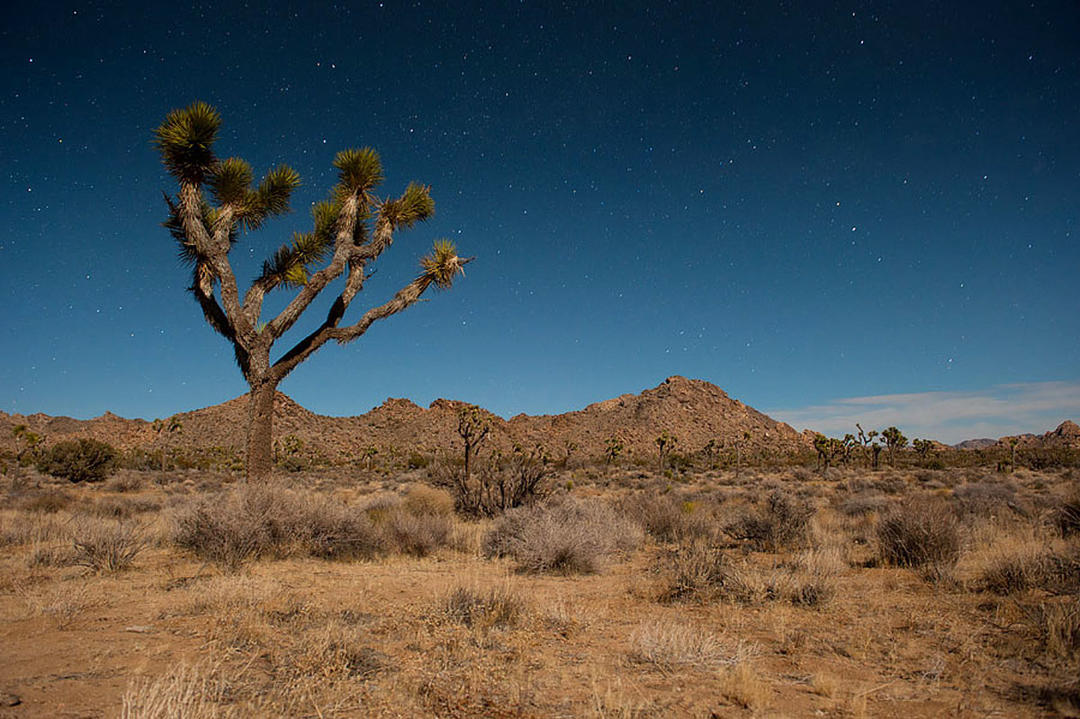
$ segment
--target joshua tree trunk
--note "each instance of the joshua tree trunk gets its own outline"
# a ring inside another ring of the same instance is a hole
[[[249,397],[249,421],[246,452],[246,476],[249,481],[261,481],[269,478],[273,465],[272,445],[274,400],[276,393],[276,384],[268,381],[253,385]]]

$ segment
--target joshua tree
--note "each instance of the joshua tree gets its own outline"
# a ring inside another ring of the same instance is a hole
[[[464,482],[467,487],[470,480],[471,462],[475,458],[491,429],[491,423],[489,417],[478,407],[474,405],[467,405],[459,409],[458,416],[458,433],[464,441]]]
[[[677,438],[669,433],[665,430],[654,440],[658,448],[658,471],[663,472],[664,458],[678,442]]]
[[[215,108],[200,102],[171,112],[155,131],[155,142],[167,170],[180,185],[176,197],[164,196],[170,212],[165,225],[179,245],[180,257],[193,267],[192,291],[211,327],[232,343],[236,360],[250,388],[246,467],[248,479],[265,480],[272,468],[273,405],[277,386],[291,371],[331,340],[343,345],[360,337],[376,322],[413,306],[430,286],[447,289],[469,260],[459,257],[452,242],[439,240],[422,260],[420,274],[383,304],[371,307],[351,325],[339,325],[367,278],[366,268],[391,245],[395,230],[406,229],[431,216],[435,208],[428,187],[411,182],[399,198],[379,198],[373,193],[384,177],[379,156],[371,148],[342,150],[333,161],[339,177],[327,200],[313,205],[313,231],[295,234],[268,259],[243,296],[228,257],[242,230],[257,230],[268,218],[288,212],[290,196],[301,181],[297,172],[284,164],[270,170],[256,187],[251,166],[240,158],[217,159],[213,147],[222,121]],[[272,362],[270,350],[333,281],[344,275],[344,282],[322,323]],[[276,288],[296,292],[277,317],[262,319],[263,298]]]
[[[743,431],[741,439],[734,440],[734,446],[736,454],[736,467],[735,476],[739,478],[741,470],[742,444],[751,439],[750,431]]]
[[[908,440],[900,431],[897,427],[892,426],[882,431],[881,436],[885,442],[889,453],[890,464],[895,465],[895,456],[896,450],[904,448],[907,444]]]
[[[835,459],[845,461],[854,443],[854,438],[851,434],[845,435],[844,439],[831,438],[819,433],[814,438],[813,445],[822,464],[822,473],[826,474]]]
[[[18,424],[12,428],[12,436],[15,440],[17,445],[16,464],[21,465],[26,458],[32,455],[43,441],[43,437],[32,431],[24,424]]]
[[[155,419],[152,424],[152,428],[156,435],[161,439],[162,449],[162,454],[161,469],[162,473],[166,472],[167,451],[169,442],[169,437],[182,429],[182,423],[175,416],[167,419]]]
[[[624,448],[623,442],[617,436],[612,436],[606,440],[604,454],[606,462],[610,464],[621,454]]]
[[[877,469],[879,457],[882,447],[875,439],[880,435],[877,430],[864,431],[860,424],[856,423],[858,434],[858,438],[864,449],[867,454],[867,459],[870,464],[872,469]]]
[[[365,468],[369,471],[371,471],[374,459],[374,458],[379,452],[378,448],[374,445],[369,445],[363,449],[361,453],[365,462]]]
[[[912,446],[923,462],[925,463],[927,458],[933,449],[933,440],[915,438],[912,441]]]
[[[564,443],[565,453],[565,457],[562,463],[563,468],[568,467],[572,453],[578,449],[577,443],[567,438]]]

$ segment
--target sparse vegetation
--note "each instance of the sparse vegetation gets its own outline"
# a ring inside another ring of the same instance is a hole
[[[174,470],[164,482],[156,458],[143,473],[129,469],[106,484],[71,483],[26,471],[6,479],[6,504],[0,510],[0,611],[14,640],[4,647],[17,660],[46,661],[18,636],[65,646],[38,681],[81,712],[154,716],[162,705],[198,716],[501,715],[748,715],[782,707],[791,714],[873,715],[892,711],[901,695],[907,712],[918,718],[970,700],[1009,717],[1041,716],[1068,701],[1079,660],[1075,595],[1080,585],[1080,546],[1067,520],[1075,476],[1068,470],[996,474],[979,467],[935,471],[898,459],[899,468],[876,472],[836,459],[825,482],[811,465],[742,472],[690,464],[678,480],[657,472],[655,448],[623,465],[545,463],[544,495],[492,517],[458,513],[453,492],[423,482],[424,471],[386,472],[392,452],[387,444],[385,467],[368,474],[349,460],[337,473],[310,469],[290,474],[290,483],[234,483],[229,476]],[[59,679],[94,661],[104,674],[82,676],[78,696]],[[148,668],[124,690],[108,678],[136,662]],[[492,455],[481,454],[473,475],[491,477]],[[558,691],[535,677],[544,669],[559,672]],[[507,473],[516,457],[507,452],[496,466]],[[1009,693],[1017,681],[1033,690]]]

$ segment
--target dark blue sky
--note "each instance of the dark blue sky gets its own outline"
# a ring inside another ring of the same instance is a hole
[[[1004,405],[985,431],[1045,428],[1080,410],[1080,251],[1077,247],[1080,156],[1080,5],[1061,3],[468,3],[238,4],[185,7],[177,3],[30,4],[7,13],[0,36],[0,142],[4,359],[0,369],[0,410],[90,416],[106,411],[149,418],[216,403],[247,391],[227,343],[209,329],[185,287],[190,281],[164,228],[161,190],[174,190],[149,139],[168,111],[202,98],[225,117],[217,154],[248,158],[259,173],[282,161],[304,178],[290,215],[244,237],[232,255],[240,278],[253,277],[265,256],[308,221],[307,207],[330,189],[336,150],[370,144],[382,154],[390,194],[413,179],[432,184],[437,216],[397,238],[355,308],[382,302],[410,279],[433,238],[449,237],[476,260],[456,288],[379,325],[354,346],[327,346],[286,380],[281,389],[315,412],[358,415],[392,395],[426,403],[441,395],[477,402],[501,414],[559,412],[656,384],[671,373],[707,379],[748,403],[804,425],[825,417],[837,399],[873,397],[900,412],[895,396],[986,397],[1014,384],[1068,400],[1024,416]],[[982,426],[959,416],[916,420],[901,413],[912,431],[959,439]]]

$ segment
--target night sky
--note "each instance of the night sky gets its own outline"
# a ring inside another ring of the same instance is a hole
[[[0,410],[91,417],[105,412],[150,418],[218,403],[247,391],[228,344],[207,326],[186,287],[191,281],[166,230],[162,190],[175,191],[150,138],[169,110],[205,99],[225,118],[216,154],[247,158],[259,174],[283,161],[303,176],[289,215],[242,237],[231,258],[244,287],[274,247],[310,225],[308,207],[333,185],[336,150],[371,145],[383,155],[386,196],[415,180],[432,185],[436,217],[398,236],[347,318],[385,300],[411,279],[433,238],[448,237],[476,259],[455,288],[376,326],[353,346],[326,346],[280,387],[313,412],[360,414],[393,395],[425,404],[440,396],[476,402],[504,416],[567,411],[679,375],[705,379],[782,420],[841,434],[856,420],[947,440],[1049,429],[1065,418],[1080,419],[1080,226],[1080,4],[1067,0],[1042,3],[408,3],[307,4],[25,3],[6,12],[0,34],[0,111],[2,335]],[[307,333],[325,314],[325,301],[284,340]]]

